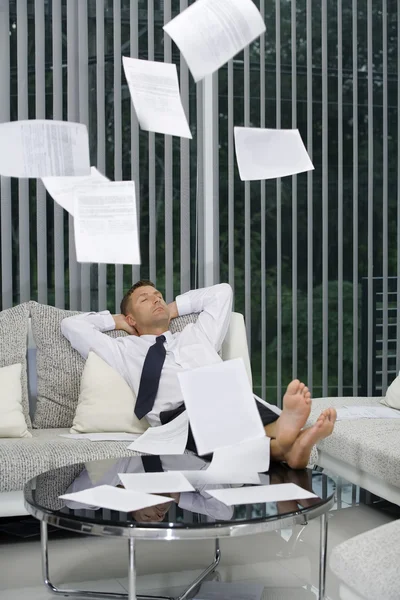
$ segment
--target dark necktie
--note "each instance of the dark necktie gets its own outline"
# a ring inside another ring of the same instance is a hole
[[[138,394],[135,409],[136,416],[141,419],[152,410],[158,390],[162,370],[166,354],[164,343],[166,339],[164,335],[161,335],[156,338],[156,342],[149,349],[146,356],[143,367]]]
[[[143,466],[145,472],[163,472],[163,469],[161,459],[159,455],[152,455],[150,456],[142,456],[141,458]]]

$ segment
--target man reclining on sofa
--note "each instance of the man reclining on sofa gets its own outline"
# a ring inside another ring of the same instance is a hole
[[[121,374],[136,394],[135,414],[140,419],[144,417],[152,427],[169,422],[185,410],[177,372],[212,364],[222,360],[218,354],[228,329],[232,307],[232,289],[227,283],[220,284],[179,295],[174,302],[167,304],[152,282],[141,279],[126,293],[121,303],[121,315],[111,315],[108,310],[100,313],[87,313],[66,318],[61,323],[62,333],[85,359],[92,350]],[[286,461],[290,467],[301,469],[307,467],[312,447],[333,432],[337,411],[331,407],[323,411],[314,425],[303,430],[311,409],[311,397],[308,388],[297,379],[289,384],[283,399],[283,409],[280,415],[257,403],[266,434],[271,439],[270,450],[271,460]],[[186,325],[182,332],[173,334],[168,329],[171,318],[199,312],[197,323]],[[114,339],[101,333],[115,329],[122,330],[130,335]],[[194,440],[189,431],[188,449],[196,452]]]

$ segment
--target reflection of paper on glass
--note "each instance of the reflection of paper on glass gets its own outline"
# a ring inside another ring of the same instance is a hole
[[[172,498],[161,496],[135,492],[107,485],[103,485],[82,491],[59,496],[62,500],[74,501],[91,506],[95,506],[123,512],[129,512],[156,505],[172,501]]]
[[[71,177],[47,177],[41,178],[46,189],[55,201],[71,214],[73,215],[74,203],[74,193],[79,190],[90,189],[95,185],[104,183],[109,181],[108,178],[101,174],[95,167],[91,167],[91,172],[89,176]]]
[[[202,470],[194,471],[182,471],[182,473],[185,477],[193,486],[198,487],[203,485],[218,484],[260,484],[260,478],[258,473],[247,472],[243,473],[234,471],[212,471],[210,468]]]
[[[129,182],[110,182],[82,191],[77,191],[74,195],[74,227],[77,258],[78,262],[87,262],[117,264],[140,264],[140,259],[135,192],[135,182]]]
[[[214,72],[265,31],[265,25],[260,13],[252,0],[198,0],[163,27],[164,30],[176,43],[183,55],[196,82]]]
[[[206,490],[209,494],[227,505],[235,505],[293,500],[316,498],[316,495],[292,483],[285,483],[283,484],[278,484],[236,488],[231,488],[211,490]]]
[[[400,412],[388,407],[360,406],[344,406],[337,409],[337,421],[346,420],[354,420],[363,418],[376,419],[400,419]]]
[[[215,582],[207,582],[203,583],[194,600],[261,600],[264,592],[264,587],[262,584],[240,583],[235,581],[231,583]]]
[[[163,455],[179,455],[185,452],[188,435],[188,421],[187,412],[185,411],[171,422],[157,427],[151,427],[139,437],[140,438],[128,446],[128,449],[148,454]]]
[[[123,65],[131,97],[140,126],[144,130],[188,138],[192,137],[182,104],[179,89],[176,65],[132,58],[123,57]]]
[[[26,120],[24,121],[16,121],[0,124],[0,175],[24,178],[39,178],[51,176],[90,176],[90,168],[88,134],[86,126],[82,124],[67,122],[47,120]]]
[[[314,169],[313,165],[303,143],[298,129],[288,130],[235,127],[234,131],[236,155],[240,178],[243,181],[261,180],[282,177],[296,174]]]
[[[228,447],[218,448],[215,451],[209,469],[216,472],[222,472],[231,468],[243,472],[258,472],[260,473],[268,471],[270,462],[270,439],[266,436],[264,431],[263,437],[249,440]]]
[[[151,493],[167,493],[190,492],[195,491],[193,486],[183,474],[179,472],[169,471],[171,472],[147,473],[119,473],[118,475],[122,484],[126,489],[138,492]]]
[[[265,437],[265,432],[253,396],[243,359],[239,358],[179,373],[178,377],[199,456],[221,447],[234,445],[246,440]]]

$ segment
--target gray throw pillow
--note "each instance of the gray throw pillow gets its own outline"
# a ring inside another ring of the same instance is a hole
[[[37,348],[37,405],[33,423],[33,428],[71,428],[79,398],[80,383],[85,361],[61,333],[61,322],[64,318],[81,313],[56,308],[32,302],[30,303],[33,335]],[[180,331],[189,323],[197,321],[198,314],[179,317],[171,322],[170,328],[173,333]],[[124,331],[111,331],[104,334],[114,338],[126,336]]]
[[[6,309],[0,312],[0,367],[9,366],[15,364],[21,364],[22,406],[26,423],[28,427],[32,426],[29,414],[29,403],[27,381],[27,364],[26,360],[29,316],[29,303],[24,303],[9,309]]]

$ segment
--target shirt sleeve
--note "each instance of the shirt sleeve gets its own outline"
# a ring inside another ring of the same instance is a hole
[[[78,351],[84,359],[87,359],[89,352],[93,351],[112,367],[118,370],[124,366],[118,345],[117,340],[102,334],[105,332],[115,329],[115,323],[113,318],[109,311],[104,311],[100,313],[86,313],[66,318],[61,321],[61,332],[68,340],[74,349]]]
[[[233,508],[212,497],[208,493],[185,492],[180,494],[179,507],[185,510],[206,515],[217,520],[230,520],[233,515]]]
[[[202,330],[217,351],[221,348],[224,339],[228,330],[232,308],[232,302],[233,294],[231,286],[226,283],[222,283],[206,288],[191,291],[181,295],[176,298],[178,313],[181,316],[192,313],[200,313],[195,326]]]

